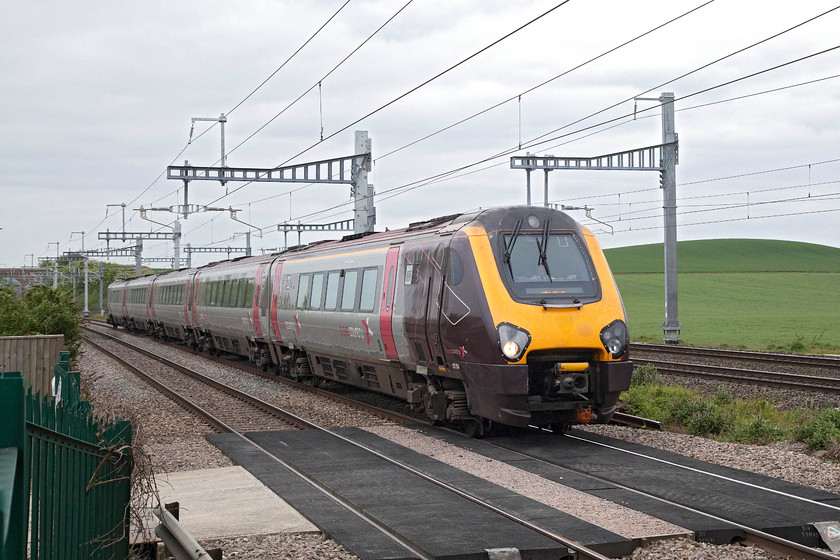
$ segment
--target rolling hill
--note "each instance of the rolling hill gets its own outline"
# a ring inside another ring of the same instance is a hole
[[[679,242],[678,247],[679,320],[682,325],[681,341],[685,344],[836,353],[840,350],[840,248],[797,242],[739,239]],[[619,286],[627,314],[632,340],[662,342],[661,326],[664,318],[663,244],[607,249],[605,254]]]
[[[721,239],[678,242],[678,269],[680,273],[727,272],[840,272],[840,248],[799,242],[749,239]],[[638,273],[663,273],[663,243],[655,244],[609,249],[605,250],[606,257],[614,274]]]

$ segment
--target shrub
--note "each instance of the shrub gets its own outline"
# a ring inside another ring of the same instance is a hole
[[[796,439],[804,442],[812,450],[827,449],[840,443],[840,408],[822,410],[816,417],[805,423],[796,431],[795,435]]]
[[[762,417],[757,417],[735,428],[732,440],[740,442],[751,443],[759,445],[765,445],[786,439],[786,431],[780,427],[775,425],[770,421]]]
[[[734,402],[734,398],[732,394],[731,389],[726,385],[720,385],[714,398],[714,402],[719,405],[723,406],[735,403]]]
[[[635,368],[631,381],[631,387],[646,384],[658,384],[662,382],[661,376],[655,366],[651,365],[643,365]]]
[[[712,403],[709,403],[700,405],[685,423],[689,434],[700,436],[719,435],[731,429],[733,424],[732,416],[719,407]]]
[[[72,361],[76,358],[82,337],[78,316],[80,308],[74,301],[70,292],[62,289],[55,290],[45,286],[34,286],[27,290],[21,298],[17,297],[11,288],[0,288],[0,335],[11,336],[62,334]]]

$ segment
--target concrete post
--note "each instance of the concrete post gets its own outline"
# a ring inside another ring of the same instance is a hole
[[[135,276],[139,278],[142,274],[142,253],[143,243],[142,238],[136,238],[135,259]]]
[[[682,326],[678,319],[677,257],[676,182],[675,168],[677,163],[677,136],[675,132],[674,109],[674,94],[670,92],[663,92],[658,100],[662,103],[662,122],[663,144],[668,144],[663,149],[663,165],[662,178],[663,200],[664,230],[664,255],[666,312],[665,321],[662,326],[665,342],[672,343],[679,343]]]
[[[176,270],[180,268],[180,250],[181,228],[181,224],[177,219],[174,223],[173,232],[173,270]]]
[[[370,159],[360,165],[353,165],[353,171],[352,196],[354,200],[354,234],[363,233],[373,230],[375,219],[369,219],[372,215],[372,200],[369,196],[368,179],[368,172],[370,168]],[[371,154],[371,141],[368,137],[367,131],[355,131],[355,154]]]

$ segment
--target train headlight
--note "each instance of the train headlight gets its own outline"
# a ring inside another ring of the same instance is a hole
[[[626,324],[620,320],[616,320],[601,330],[600,335],[601,340],[606,350],[610,353],[613,358],[620,358],[625,352],[629,342],[629,336]]]
[[[517,361],[521,359],[530,343],[531,339],[530,334],[525,330],[508,323],[500,323],[497,327],[498,338],[500,347],[503,354],[508,361]]]

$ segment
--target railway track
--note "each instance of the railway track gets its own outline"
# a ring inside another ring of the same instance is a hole
[[[101,352],[105,353],[210,424],[220,432],[231,434],[271,458],[273,463],[286,469],[305,480],[334,502],[346,509],[350,517],[362,518],[379,532],[391,538],[414,557],[426,560],[435,560],[415,538],[405,538],[393,527],[366,512],[312,475],[265,449],[246,436],[245,432],[276,429],[275,420],[280,419],[286,429],[290,427],[317,430],[404,471],[491,513],[502,517],[575,553],[578,559],[607,560],[607,557],[579,543],[538,525],[461,489],[348,437],[334,432],[288,411],[267,403],[149,351],[99,331],[86,335],[87,342]],[[128,358],[118,355],[91,338],[95,336],[104,337],[160,363],[169,371],[162,374],[142,371]],[[227,407],[235,408],[232,414],[222,417],[218,413]],[[191,381],[184,384],[172,371]],[[213,387],[214,393],[208,398],[207,387]],[[244,410],[239,402],[248,403],[248,409]],[[249,420],[242,421],[243,416],[251,416]],[[196,390],[196,382],[203,386]],[[233,397],[236,402],[227,399]]]
[[[101,337],[117,343],[129,354],[113,352],[87,335],[86,340],[93,347],[112,358],[177,403],[201,418],[220,432],[232,432],[301,428],[308,427],[299,418],[250,395],[156,354],[102,333],[96,333]],[[138,367],[129,356],[133,353],[142,355],[160,363],[162,367],[156,368],[154,372]]]
[[[774,365],[778,367],[802,367],[823,369],[840,372],[840,357],[811,355],[748,351],[672,345],[665,344],[631,343],[630,348],[631,353],[647,353],[657,355],[676,355],[744,361],[748,363],[762,363]]]
[[[761,532],[746,526],[736,525],[738,529],[743,532],[743,538],[747,543],[756,544],[776,554],[798,558],[814,559],[818,558],[823,559],[836,558],[821,551],[807,548]],[[586,552],[578,552],[578,558],[603,558],[597,553],[590,554]],[[650,499],[660,500],[664,504],[669,502],[651,494]],[[383,460],[389,461],[393,464],[399,464],[400,462],[383,457]],[[244,439],[240,432],[235,429],[228,430],[237,434]],[[244,367],[251,374],[257,373],[252,368]],[[421,551],[415,550],[419,557],[424,558]],[[314,388],[307,386],[302,387],[310,391]],[[336,395],[330,393],[329,397],[335,399]],[[290,380],[289,384],[300,385]],[[386,527],[379,530],[390,531]],[[274,376],[269,376],[275,380],[279,379]],[[400,464],[400,468],[405,468],[406,466]],[[500,510],[499,515],[505,515]],[[683,504],[678,507],[686,507]],[[570,542],[570,548],[574,548]],[[325,391],[315,390],[322,393]],[[181,346],[176,348],[182,350]],[[558,542],[565,542],[564,539]],[[283,380],[284,384],[288,380]],[[417,419],[411,419],[413,422]],[[316,427],[314,429],[323,429]],[[670,502],[673,504],[679,502]],[[353,406],[357,406],[355,402]],[[365,448],[362,444],[361,448]],[[423,476],[422,473],[418,476]],[[353,506],[348,504],[351,508]],[[593,445],[597,444],[592,442]]]
[[[488,445],[510,451],[539,463],[557,466],[583,476],[591,482],[582,485],[590,488],[592,483],[615,486],[656,504],[651,510],[662,513],[658,516],[669,521],[666,511],[671,508],[680,512],[708,519],[710,523],[722,522],[730,525],[736,533],[731,533],[733,540],[748,545],[755,545],[773,554],[790,559],[815,560],[836,560],[837,556],[821,549],[813,548],[767,532],[749,523],[755,518],[761,518],[757,511],[740,519],[720,513],[729,503],[718,509],[709,502],[725,503],[727,499],[710,497],[698,504],[696,480],[707,480],[710,494],[713,482],[721,482],[736,490],[739,500],[745,500],[748,495],[766,494],[793,504],[801,503],[817,509],[825,509],[827,518],[840,517],[840,506],[830,500],[824,502],[773,488],[765,487],[749,478],[741,479],[736,475],[731,477],[713,469],[703,467],[704,463],[690,460],[673,459],[673,454],[658,457],[653,449],[649,455],[639,447],[606,437],[579,432],[575,434],[567,434],[563,437],[585,445],[608,450],[615,465],[626,464],[620,457],[627,457],[635,472],[660,473],[663,466],[677,473],[674,477],[684,481],[676,490],[656,481],[652,483],[644,477],[632,477],[627,481],[621,479],[621,469],[610,471],[599,467],[592,453],[592,462],[566,461],[565,457],[558,461],[548,453],[543,440],[530,447],[525,438],[504,438],[483,442]],[[698,540],[709,535],[698,534]]]
[[[723,382],[730,382],[832,394],[840,394],[840,358],[830,357],[737,351],[689,347],[676,347],[667,345],[635,344],[632,348],[634,362],[638,365],[652,365],[662,374],[708,379]],[[767,367],[772,369],[755,369],[758,367]],[[717,364],[700,363],[713,361]],[[818,371],[820,375],[809,374]]]

